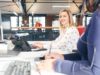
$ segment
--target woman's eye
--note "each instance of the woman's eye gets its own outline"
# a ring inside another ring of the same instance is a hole
[[[66,17],[65,15],[64,17]]]
[[[63,18],[67,16],[65,15],[63,16],[59,16],[59,18]]]

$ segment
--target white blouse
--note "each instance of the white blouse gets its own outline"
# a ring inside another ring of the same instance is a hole
[[[60,34],[56,39],[56,41],[55,39],[52,43],[52,48],[58,49],[65,52],[63,53],[65,54],[72,53],[72,50],[77,49],[77,44],[79,37],[79,33],[76,27],[74,26],[70,26],[72,27],[67,27],[65,31],[61,31]]]

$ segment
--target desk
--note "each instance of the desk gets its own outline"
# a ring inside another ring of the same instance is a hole
[[[23,61],[21,60],[25,61],[29,61],[31,64],[31,75],[39,75],[39,73],[35,70],[34,65],[35,61],[36,63],[38,59],[39,62],[38,58],[44,56],[45,53],[48,52],[49,48],[47,51],[33,51],[25,52],[21,52],[17,55],[16,56],[4,57],[0,57],[0,75],[4,75],[6,70],[10,63],[16,60],[20,60]],[[53,72],[49,71],[51,72],[49,72],[44,70],[42,72],[41,70],[41,75],[64,75],[59,73]],[[39,42],[43,42],[44,45],[47,45],[51,43],[51,41],[43,41],[45,42],[41,41]],[[32,41],[27,41],[31,44],[34,42]]]
[[[0,57],[0,75],[5,75],[6,70],[11,62],[12,62],[18,59],[19,58],[13,57]]]
[[[7,44],[4,42],[0,42],[0,54],[6,54],[7,52]]]
[[[41,71],[41,75],[65,75],[66,74],[57,73],[57,72],[45,71]],[[39,73],[34,70],[32,70],[31,75],[40,75]]]
[[[38,72],[37,70],[36,72],[36,68],[34,66],[37,61],[34,61],[34,58],[31,57],[31,58],[28,57],[23,57],[23,53],[21,53],[17,56],[13,57],[4,57],[0,58],[0,75],[5,75],[6,70],[10,63],[16,60],[20,60],[23,61],[21,60],[25,61],[29,61],[31,65],[31,75],[40,75]],[[64,74],[59,73],[51,71],[47,71],[43,70],[42,72],[41,70],[41,75],[64,75]],[[31,53],[27,53],[28,52],[25,53],[26,55],[27,56]]]

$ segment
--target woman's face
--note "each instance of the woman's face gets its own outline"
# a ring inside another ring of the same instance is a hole
[[[59,21],[62,26],[70,25],[69,24],[69,17],[67,13],[68,12],[60,12],[59,15]]]

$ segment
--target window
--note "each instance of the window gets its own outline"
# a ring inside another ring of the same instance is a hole
[[[35,25],[37,21],[41,23],[43,28],[44,26],[45,28],[45,17],[43,16],[35,16],[37,17],[33,17],[33,24]]]
[[[11,29],[13,30],[17,30],[17,28],[16,28],[18,25],[18,20],[16,16],[11,16]]]
[[[21,27],[23,25],[22,20],[22,16],[17,17],[19,18],[19,23],[18,21],[19,25],[18,27]]]
[[[29,16],[29,27],[32,27],[33,22],[32,21],[32,16]]]
[[[86,27],[89,23],[91,18],[92,17],[88,16],[86,18]]]

